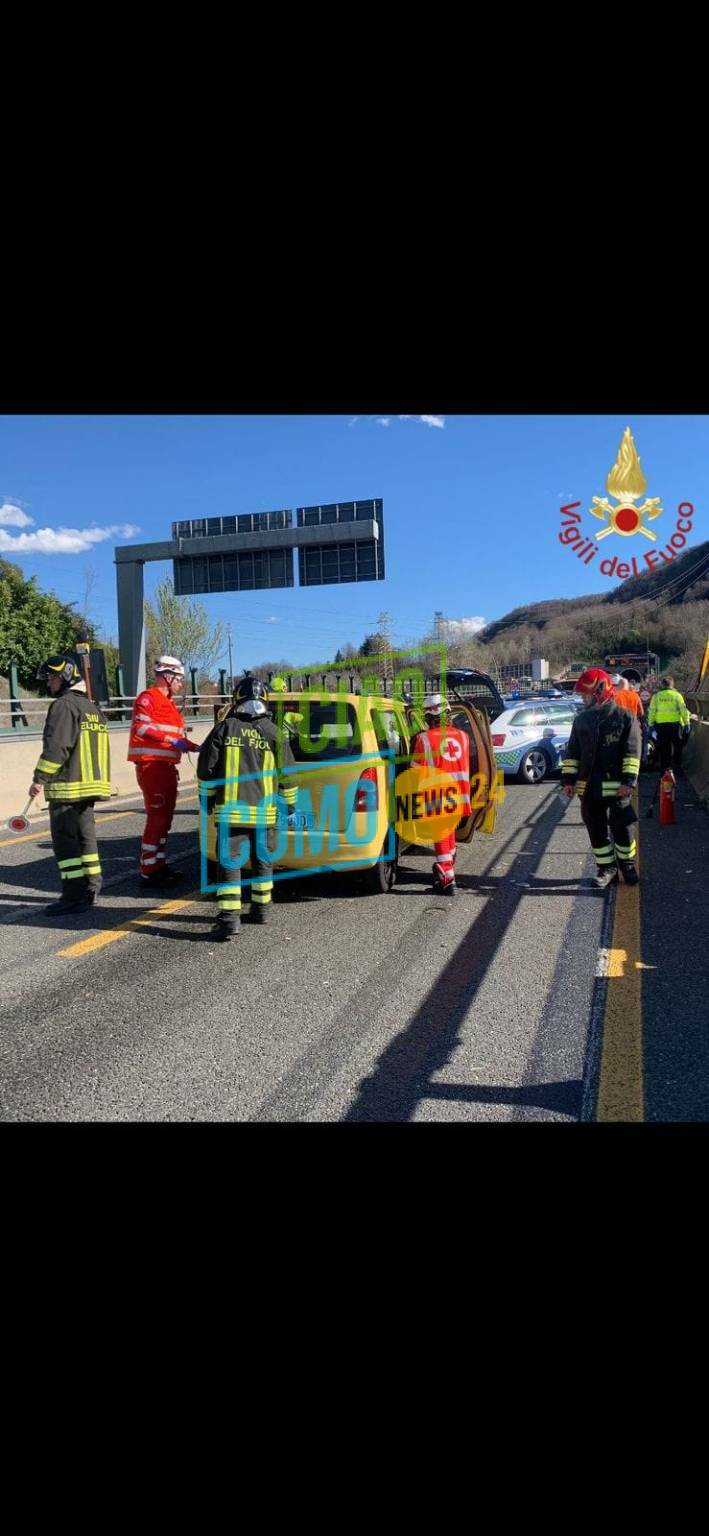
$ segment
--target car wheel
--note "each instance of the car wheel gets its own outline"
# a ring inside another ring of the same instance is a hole
[[[529,784],[538,784],[543,781],[550,769],[549,759],[544,751],[538,748],[533,748],[522,757],[519,768],[519,777],[522,782]]]
[[[369,892],[373,894],[385,894],[392,890],[397,880],[399,851],[399,839],[395,833],[394,840],[394,859],[388,859],[382,856],[374,866],[364,873],[365,884]],[[389,841],[389,834],[382,850],[383,856],[387,852]]]

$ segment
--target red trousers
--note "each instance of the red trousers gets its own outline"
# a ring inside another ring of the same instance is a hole
[[[456,841],[454,831],[442,840],[434,843],[434,849],[436,856],[433,866],[433,881],[443,886],[454,883],[455,875]]]
[[[146,875],[156,873],[165,867],[165,845],[172,822],[177,798],[178,775],[175,763],[159,761],[136,765],[137,780],[143,794],[147,818],[141,845],[140,860],[140,873]]]

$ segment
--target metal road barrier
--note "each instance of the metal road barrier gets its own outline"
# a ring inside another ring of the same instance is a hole
[[[18,734],[26,735],[41,734],[51,700],[49,696],[43,699],[0,700],[0,735],[11,739]],[[184,715],[194,719],[213,720],[213,704],[228,702],[232,695],[210,694],[188,694],[178,705]],[[110,724],[130,724],[135,696],[115,695],[97,704]]]

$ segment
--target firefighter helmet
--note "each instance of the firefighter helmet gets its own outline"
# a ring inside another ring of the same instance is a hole
[[[266,707],[267,691],[261,682],[252,676],[251,672],[246,672],[236,685],[233,695],[233,705],[239,714],[252,718],[264,715],[268,712]]]
[[[66,687],[81,680],[81,674],[73,658],[66,653],[59,653],[51,656],[41,663],[37,670],[36,679],[40,682],[46,682],[49,676],[58,677]]]
[[[613,689],[611,680],[607,672],[599,668],[587,668],[578,678],[573,692],[583,694],[589,694],[595,703],[604,703],[613,696]]]

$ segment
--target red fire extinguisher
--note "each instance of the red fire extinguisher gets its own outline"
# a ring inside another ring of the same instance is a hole
[[[667,769],[662,776],[660,783],[660,825],[671,825],[675,823],[675,778],[671,769]]]

